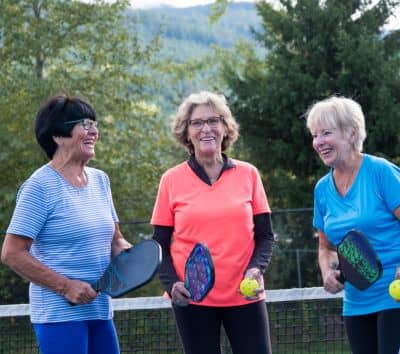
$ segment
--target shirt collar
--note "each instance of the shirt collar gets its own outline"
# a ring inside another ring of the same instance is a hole
[[[195,154],[191,154],[191,155],[188,160],[188,163],[190,167],[193,171],[201,180],[210,185],[211,185],[211,182],[208,176],[201,165],[198,163],[195,157]],[[226,154],[222,153],[223,161],[223,166],[219,175],[218,180],[224,171],[235,167],[235,163],[232,159],[228,158]]]

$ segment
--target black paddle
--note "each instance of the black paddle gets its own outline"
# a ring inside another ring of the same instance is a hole
[[[357,230],[350,230],[337,247],[337,251],[339,262],[338,268],[341,273],[339,280],[343,283],[344,281],[348,281],[353,285],[360,290],[366,289],[379,279],[382,273],[382,265],[375,251],[365,235]]]
[[[113,258],[103,274],[92,286],[95,291],[105,293],[114,298],[119,297],[146,284],[151,281],[158,269],[161,262],[161,247],[154,239],[145,240],[122,252],[117,256]]]

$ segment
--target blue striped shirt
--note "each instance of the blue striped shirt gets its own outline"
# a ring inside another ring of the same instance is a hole
[[[18,191],[16,206],[7,233],[28,237],[32,239],[31,255],[51,269],[69,278],[90,282],[94,282],[102,275],[110,260],[111,250],[111,243],[118,218],[114,209],[108,176],[103,172],[95,168],[85,167],[87,182],[86,186],[78,188],[72,185],[67,181],[55,170],[48,164],[38,169],[24,183]],[[91,304],[71,306],[63,296],[31,282],[29,293],[31,309],[31,322],[36,323],[58,322],[78,320],[107,319],[113,318],[110,297],[101,293]]]

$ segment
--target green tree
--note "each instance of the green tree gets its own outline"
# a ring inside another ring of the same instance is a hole
[[[310,135],[305,126],[304,114],[311,103],[335,94],[352,97],[362,105],[366,118],[368,136],[365,145],[366,152],[382,155],[394,161],[400,154],[400,144],[398,132],[400,127],[399,74],[399,31],[386,31],[383,26],[398,7],[400,1],[380,1],[374,6],[372,1],[327,0],[323,2],[316,0],[281,0],[273,6],[266,2],[258,2],[257,7],[264,29],[253,33],[265,50],[265,55],[260,57],[248,43],[239,43],[234,52],[219,50],[222,76],[226,83],[228,95],[234,112],[241,125],[242,142],[246,145],[246,156],[261,170],[272,209],[312,207],[313,189],[316,182],[327,170],[312,149]],[[310,213],[302,220],[296,215],[273,215],[274,228],[278,240],[271,264],[266,275],[266,283],[269,288],[292,287],[296,276],[295,263],[300,260],[302,271],[302,286],[315,286],[320,284],[315,253],[317,240],[313,236]]]
[[[373,6],[371,1],[327,0],[323,2],[316,0],[281,0],[278,7],[265,2],[258,2],[257,8],[262,20],[263,30],[254,34],[266,51],[265,57],[258,59],[250,49],[234,52],[243,54],[238,58],[225,53],[221,72],[227,84],[233,109],[241,125],[241,131],[252,159],[263,172],[268,190],[274,207],[284,208],[307,207],[312,205],[312,190],[317,179],[327,171],[312,150],[310,137],[304,122],[304,114],[308,106],[318,100],[334,94],[349,96],[357,100],[362,106],[366,117],[368,136],[365,147],[367,152],[383,155],[391,159],[400,155],[400,144],[398,132],[400,127],[399,31],[385,31],[383,26],[400,3],[394,0],[382,0]]]
[[[154,53],[158,50],[159,40],[155,38],[143,47],[134,32],[129,33],[126,29],[126,10],[129,4],[127,0],[118,0],[111,3],[100,0],[88,4],[79,1],[55,0],[0,0],[0,142],[1,146],[0,161],[3,171],[0,175],[0,190],[2,197],[0,208],[0,225],[4,232],[14,207],[17,188],[33,171],[47,160],[36,143],[33,132],[33,119],[40,103],[49,95],[62,91],[86,96],[96,108],[100,125],[100,140],[97,151],[97,158],[91,164],[105,170],[110,176],[116,208],[121,220],[150,216],[160,174],[174,159],[170,141],[166,133],[166,120],[161,119],[158,107],[148,103],[149,99],[148,93],[153,81],[146,69],[154,65]],[[5,267],[0,266],[0,303],[26,301],[27,291],[21,280]]]

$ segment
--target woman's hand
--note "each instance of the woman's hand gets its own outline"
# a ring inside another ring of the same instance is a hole
[[[246,270],[244,277],[244,279],[246,278],[251,279],[255,279],[259,285],[258,288],[254,289],[255,295],[251,296],[246,296],[244,297],[248,300],[254,300],[259,299],[261,294],[264,293],[264,281],[263,276],[261,272],[258,268],[250,268]]]
[[[344,284],[339,280],[340,278],[340,272],[335,265],[331,265],[333,266],[323,275],[323,285],[325,290],[330,293],[335,294],[343,290],[344,286]]]
[[[72,304],[87,304],[93,301],[97,297],[98,293],[93,289],[89,283],[77,280],[72,280],[70,279],[66,281],[64,289],[59,293],[63,296]]]
[[[337,293],[343,290],[344,286],[340,280],[340,271],[336,268],[338,268],[338,259],[336,249],[328,240],[324,232],[318,231],[319,246],[318,251],[318,260],[323,282],[323,286],[326,291],[333,294]]]
[[[389,293],[396,302],[400,302],[400,298],[398,292],[398,281],[400,281],[400,265],[397,265],[394,280],[390,283],[389,288]]]
[[[177,283],[176,281],[172,287],[171,294],[172,302],[179,306],[187,306],[190,302],[190,294],[188,290],[184,287],[184,283],[182,281],[178,281]]]
[[[397,265],[395,276],[395,279],[400,279],[400,265]]]

